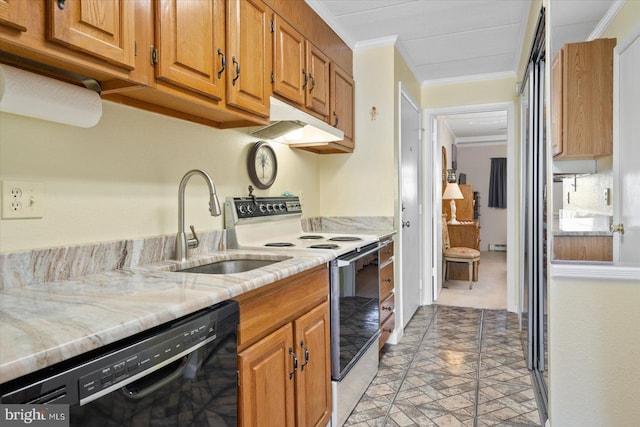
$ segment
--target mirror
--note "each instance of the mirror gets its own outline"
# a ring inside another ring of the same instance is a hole
[[[613,83],[612,66],[614,41],[603,39],[585,42],[598,37],[594,32],[612,4],[611,0],[596,0],[581,3],[579,14],[575,13],[575,5],[571,2],[551,2],[553,20],[551,28],[551,77],[551,125],[550,134],[552,154],[553,182],[548,200],[552,205],[551,231],[553,244],[552,259],[557,260],[613,262],[613,241],[610,229],[613,213],[612,197],[613,187],[612,135],[612,104],[600,105],[603,99],[612,99]]]

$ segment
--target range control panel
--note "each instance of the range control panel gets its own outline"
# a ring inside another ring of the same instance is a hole
[[[301,215],[302,209],[299,197],[236,197],[227,201],[238,220],[252,218],[269,217],[294,214]]]

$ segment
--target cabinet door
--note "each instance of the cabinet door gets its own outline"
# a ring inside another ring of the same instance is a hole
[[[330,338],[329,309],[328,302],[324,302],[295,321],[295,339],[296,351],[300,363],[296,381],[297,426],[325,426],[331,417],[331,399],[330,356],[329,343]]]
[[[274,39],[273,44],[274,48],[273,63],[274,72],[273,91],[278,94],[298,104],[303,105],[305,97],[306,72],[305,69],[305,46],[304,39],[301,34],[274,13]]]
[[[333,63],[331,63],[331,75],[330,88],[331,112],[329,120],[332,125],[344,132],[344,138],[341,145],[354,149],[354,84],[353,79]]]
[[[293,357],[290,353],[293,349],[293,330],[290,322],[245,350],[238,355],[238,366],[240,370],[239,409],[239,424],[243,426],[293,426],[295,421],[294,382],[295,375],[294,370]]]
[[[66,46],[128,69],[133,69],[135,61],[135,2],[124,0],[67,0],[63,2],[53,1],[48,2],[49,14],[48,39]],[[63,4],[64,8],[59,7]]]
[[[0,24],[23,32],[27,30],[26,26],[27,14],[27,2],[23,0],[0,0]]]
[[[261,0],[228,0],[227,7],[227,65],[228,69],[226,85],[227,91],[227,104],[265,117],[269,116],[269,110],[271,56],[270,12]]]
[[[326,117],[329,115],[329,58],[321,52],[321,51],[308,41],[306,41],[306,68],[308,79],[306,87],[306,107]]]
[[[156,78],[220,100],[224,95],[224,86],[223,65],[225,49],[224,30],[224,0],[200,1],[159,0],[156,4],[156,41],[158,52],[158,60],[156,71]]]

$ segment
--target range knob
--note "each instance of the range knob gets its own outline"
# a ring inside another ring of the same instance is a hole
[[[247,214],[252,214],[255,210],[254,206],[250,204],[246,205],[246,210]]]
[[[247,211],[245,207],[245,205],[240,204],[238,208],[239,213],[241,214],[245,214]]]
[[[266,206],[267,205],[261,204],[259,207],[260,212],[265,213],[267,209]]]
[[[283,203],[282,202],[279,206],[279,207],[283,212],[286,211],[286,205]]]
[[[266,204],[266,209],[269,213],[270,212],[273,210],[273,205],[271,204]]]

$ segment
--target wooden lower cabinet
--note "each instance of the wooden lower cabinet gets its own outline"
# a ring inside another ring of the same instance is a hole
[[[379,348],[383,347],[395,329],[395,303],[394,280],[394,247],[391,238],[381,241],[381,245],[379,257],[379,276],[380,284],[379,288],[380,314],[380,323],[381,335],[379,341]]]
[[[553,249],[554,259],[561,260],[598,261],[613,261],[613,238],[609,236],[555,236],[553,240]]]
[[[328,272],[326,266],[277,283],[240,296],[238,300],[240,304],[239,349],[238,361],[239,377],[239,426],[326,426],[331,417],[330,335],[328,291]]]
[[[293,370],[293,360],[288,351],[293,348],[293,341],[292,324],[287,324],[238,355],[238,366],[240,370],[240,393],[239,397],[240,423],[245,426],[294,426],[294,382],[288,377]]]

